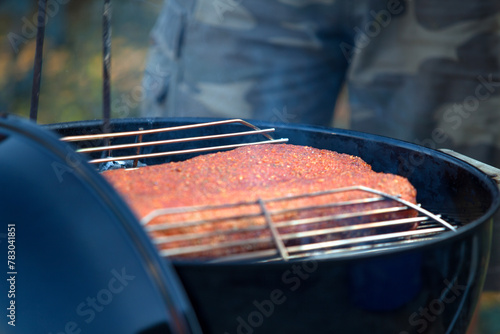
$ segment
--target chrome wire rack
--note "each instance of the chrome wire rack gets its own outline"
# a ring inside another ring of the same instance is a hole
[[[140,221],[159,249],[161,256],[179,258],[207,257],[208,262],[247,261],[261,262],[311,257],[333,257],[360,252],[379,251],[409,245],[415,242],[429,240],[446,231],[456,231],[457,227],[421,207],[397,197],[364,186],[355,186],[301,195],[215,206],[197,206],[154,210]],[[361,191],[366,195],[352,200],[315,205],[297,206],[293,201],[316,198],[353,191]],[[199,219],[205,212],[218,217],[209,219]]]
[[[225,120],[153,129],[137,129],[136,131],[118,132],[63,137],[61,140],[67,142],[79,142],[97,140],[102,140],[109,143],[105,145],[78,149],[77,152],[84,153],[89,153],[102,152],[104,157],[88,161],[95,164],[117,161],[133,161],[133,167],[137,167],[139,159],[198,153],[231,149],[243,146],[274,143],[283,143],[288,142],[288,138],[274,139],[270,134],[276,130],[272,128],[261,129],[242,119],[231,119]],[[180,138],[149,141],[142,141],[145,135],[163,133],[228,125],[229,124],[239,124],[249,129],[248,131],[223,132],[217,134],[196,136]],[[218,140],[228,138],[251,136],[254,135],[262,135],[262,140],[258,140],[233,144],[211,146],[211,145],[191,149],[169,150],[164,150],[160,152],[150,153],[141,153],[141,149],[145,147],[173,144],[190,143],[208,140]],[[123,144],[112,144],[113,140],[122,137],[132,137],[134,142]],[[128,155],[120,155],[118,152],[126,149],[135,149],[136,154]]]

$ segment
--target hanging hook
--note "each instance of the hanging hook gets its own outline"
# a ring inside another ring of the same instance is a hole
[[[111,104],[110,78],[111,56],[111,15],[112,13],[111,0],[104,0],[103,23],[103,132],[106,133],[110,132]]]
[[[32,86],[31,102],[30,111],[30,119],[37,122],[39,99],[41,83],[42,67],[43,53],[43,49],[45,30],[46,18],[46,14],[47,0],[39,0],[38,3],[37,28],[36,45],[34,65],[33,81]]]

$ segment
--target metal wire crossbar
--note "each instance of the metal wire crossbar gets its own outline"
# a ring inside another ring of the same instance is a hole
[[[78,149],[77,151],[81,153],[108,152],[108,156],[103,158],[95,159],[88,161],[91,163],[101,163],[119,160],[134,160],[136,165],[138,159],[177,155],[186,154],[199,153],[229,149],[245,146],[269,143],[283,143],[288,142],[288,138],[275,139],[269,134],[276,130],[272,128],[261,129],[241,119],[226,120],[177,126],[154,129],[139,129],[135,131],[119,132],[63,137],[61,140],[68,142],[90,141],[93,140],[106,139],[111,140],[115,138],[126,137],[135,137],[135,143],[120,144],[114,145],[113,144],[87,148]],[[140,148],[148,146],[153,146],[171,144],[188,143],[207,140],[218,140],[228,138],[249,136],[252,135],[261,135],[266,139],[245,143],[218,145],[188,149],[177,150],[140,154]],[[240,124],[251,129],[248,131],[239,131],[209,135],[151,141],[143,141],[144,135],[170,132],[219,126],[228,124]],[[119,156],[112,154],[115,150],[136,149],[137,154]]]
[[[179,258],[207,257],[212,262],[238,261],[242,260],[261,261],[287,260],[313,256],[336,256],[361,252],[383,250],[433,238],[446,231],[456,231],[456,227],[418,205],[373,189],[361,186],[348,187],[300,195],[222,205],[200,206],[160,209],[153,211],[140,221],[159,249],[161,256]],[[345,201],[313,205],[295,206],[294,201],[314,198],[361,190],[365,196]]]

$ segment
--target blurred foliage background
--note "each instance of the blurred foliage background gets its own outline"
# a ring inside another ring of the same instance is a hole
[[[48,0],[47,13],[38,122],[42,124],[89,119],[102,118],[102,26],[103,0]],[[163,3],[163,0],[123,0],[112,2],[112,49],[111,62],[112,112],[117,109],[121,110],[120,115],[112,114],[112,117],[133,117],[138,115],[141,82],[149,43],[149,35]],[[28,118],[30,106],[36,38],[37,8],[37,0],[0,0],[0,28],[2,39],[0,46],[0,112],[11,112]]]

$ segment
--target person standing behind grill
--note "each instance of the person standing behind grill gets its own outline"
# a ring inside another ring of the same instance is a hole
[[[398,0],[166,0],[152,33],[152,43],[143,80],[144,96],[141,112],[143,116],[173,116],[234,117],[272,121],[303,123],[327,126],[331,124],[336,101],[343,84],[348,88],[351,129],[383,135],[427,146],[449,148],[500,168],[500,2],[496,0],[458,1]],[[497,214],[492,254],[486,289],[500,291],[500,218]],[[399,161],[401,175],[409,174],[423,162],[416,161]]]

